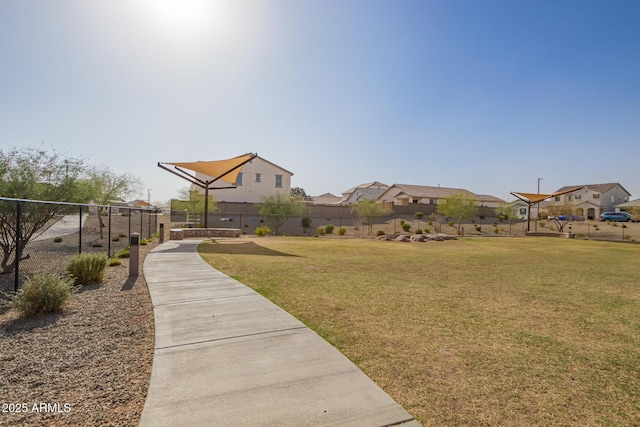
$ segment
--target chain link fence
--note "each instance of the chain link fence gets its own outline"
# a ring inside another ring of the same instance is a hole
[[[157,232],[158,221],[156,210],[131,207],[60,203],[17,199],[0,198],[0,291],[6,293],[17,291],[25,279],[39,273],[52,273],[65,274],[70,260],[74,256],[81,253],[103,253],[110,257],[128,246],[129,236],[134,232],[139,234],[141,239],[148,239]]]

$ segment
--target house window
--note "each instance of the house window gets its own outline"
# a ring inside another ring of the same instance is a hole
[[[600,198],[600,194],[595,193],[594,195],[593,193],[593,197],[594,199],[598,199]]]
[[[243,177],[243,173],[241,172],[239,173],[238,174],[236,180],[236,186],[241,186],[244,184],[242,183]]]
[[[577,194],[579,195],[575,195],[575,199],[577,200],[581,199],[581,195]]]
[[[282,175],[275,175],[275,187],[278,188],[282,188]]]
[[[614,203],[615,201],[615,197],[613,194],[611,197],[611,202]]]
[[[435,205],[437,204],[437,200],[435,199],[430,199],[430,203],[431,205]]]
[[[570,195],[566,196],[568,197],[568,201],[571,201],[572,200],[572,196]]]
[[[255,182],[261,182],[261,173],[256,173],[255,176]]]
[[[560,202],[561,199],[560,196],[556,196],[555,199],[556,202]]]
[[[519,213],[520,211],[520,215],[526,215],[527,213],[527,208],[521,207]]]

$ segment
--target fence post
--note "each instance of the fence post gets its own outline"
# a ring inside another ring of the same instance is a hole
[[[83,207],[81,204],[79,207],[79,217],[80,215],[79,222],[79,234],[78,253],[81,254],[82,252],[82,221]]]
[[[160,223],[159,239],[159,243],[161,244],[164,243],[164,223]]]
[[[21,203],[22,202],[18,201],[16,207],[16,229],[15,240],[16,244],[15,255],[15,271],[14,292],[18,293],[19,279],[19,265],[21,254],[20,246],[21,214]]]
[[[108,239],[108,245],[107,256],[110,257],[111,257],[112,253],[111,255],[111,206],[109,206],[108,209],[108,236],[107,241]]]
[[[140,234],[135,232],[130,235],[130,245],[129,268],[129,276],[138,276],[139,262],[139,252],[140,238]]]

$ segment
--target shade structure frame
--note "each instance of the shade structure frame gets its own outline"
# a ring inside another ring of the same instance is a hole
[[[208,216],[209,190],[235,188],[236,184],[236,180],[241,168],[247,163],[259,156],[256,154],[248,153],[230,159],[211,161],[185,162],[158,162],[158,167],[168,171],[181,178],[186,180],[199,187],[204,189],[205,193],[204,227],[208,229]],[[231,185],[222,187],[210,187],[216,181],[223,181]],[[204,180],[197,177],[197,172],[212,178],[211,180]],[[196,175],[189,174],[185,169],[193,171]],[[172,169],[166,165],[174,166]]]

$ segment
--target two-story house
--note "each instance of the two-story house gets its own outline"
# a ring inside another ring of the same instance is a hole
[[[565,194],[554,197],[549,201],[549,206],[566,205],[571,205],[575,216],[581,217],[587,219],[594,219],[598,218],[600,214],[606,211],[614,211],[616,205],[628,202],[631,195],[623,186],[618,183],[608,183],[604,184],[589,184],[577,186],[565,186],[555,192],[558,193],[568,191]],[[569,191],[573,188],[577,189],[574,191]]]
[[[214,185],[215,189],[212,193],[216,201],[223,202],[237,202],[260,203],[264,197],[270,196],[279,191],[289,196],[291,187],[291,178],[293,173],[259,156],[257,156],[242,167],[236,179],[235,185],[222,181],[217,181]],[[196,173],[196,177],[205,181],[212,178],[200,173]],[[192,188],[204,194],[204,190],[192,184]]]

